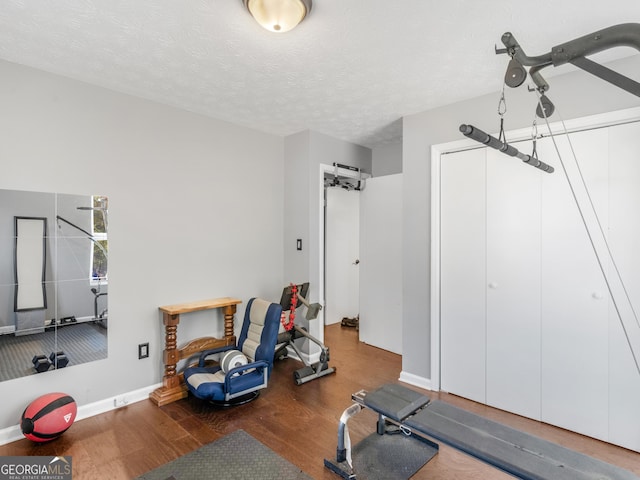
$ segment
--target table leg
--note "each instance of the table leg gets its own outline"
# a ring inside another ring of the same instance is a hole
[[[165,371],[163,379],[163,386],[155,390],[150,396],[151,400],[159,406],[187,397],[188,394],[186,386],[182,383],[180,378],[177,374],[177,364],[179,360],[179,352],[177,348],[177,328],[180,321],[180,316],[163,313],[163,322],[165,326],[165,344],[164,357]]]

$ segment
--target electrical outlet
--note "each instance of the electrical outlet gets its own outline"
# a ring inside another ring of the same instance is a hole
[[[138,358],[141,359],[149,357],[149,343],[138,344]]]

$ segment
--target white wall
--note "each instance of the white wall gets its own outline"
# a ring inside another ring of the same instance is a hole
[[[431,187],[430,162],[431,146],[464,138],[459,132],[459,125],[463,123],[472,124],[488,132],[494,132],[500,127],[496,112],[499,96],[499,92],[425,112],[403,118],[403,176],[404,180],[403,213],[403,373],[426,386],[431,377],[430,346],[430,317],[429,313],[430,297],[430,197]],[[640,105],[640,99],[582,71],[547,78],[551,87],[547,95],[556,104],[556,113],[550,120],[556,120],[560,114],[565,119],[633,107]],[[531,126],[536,102],[536,96],[523,86],[515,90],[507,89],[508,112],[505,118],[505,129],[512,130]],[[640,56],[635,55],[609,65],[615,70],[636,80],[640,69]],[[473,81],[473,72],[468,72],[469,81]]]
[[[108,195],[110,214],[109,356],[106,360],[0,383],[3,408],[0,414],[0,428],[16,425],[25,406],[37,396],[53,391],[67,392],[82,405],[159,383],[163,375],[162,352],[165,336],[157,306],[223,296],[237,296],[245,302],[253,295],[278,300],[283,283],[284,139],[12,64],[0,61],[0,131],[4,132],[0,148],[0,188],[52,192]],[[218,329],[221,334],[222,315],[193,314],[183,320],[178,329],[178,342]],[[137,360],[137,344],[150,341],[150,359]],[[238,325],[245,308],[242,304],[236,317]]]
[[[320,170],[320,164],[331,165],[335,162],[360,168],[363,172],[371,173],[371,149],[311,131],[304,131],[284,138],[285,190],[285,225],[284,274],[286,283],[310,281],[309,298],[311,302],[319,302],[319,287],[321,274],[320,235],[320,206],[322,191],[320,186],[322,177]],[[320,338],[320,327],[324,321],[322,310],[317,321],[313,321],[309,326],[310,334]],[[296,251],[296,238],[302,238],[303,252]],[[300,317],[301,322],[306,322]]]
[[[292,282],[297,284],[308,281],[310,254],[309,241],[310,237],[309,206],[310,199],[308,194],[310,186],[311,176],[309,170],[309,143],[310,131],[305,131],[284,138],[284,159],[285,171],[283,172],[285,180],[284,195],[284,270],[285,284]],[[302,239],[302,250],[298,251],[295,244],[297,239]]]
[[[374,177],[377,177],[402,173],[402,141],[386,144],[376,147],[372,149],[372,173]]]

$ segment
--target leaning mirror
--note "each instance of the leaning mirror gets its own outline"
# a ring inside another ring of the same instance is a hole
[[[0,190],[0,223],[2,227],[0,237],[0,381],[48,371],[106,358],[107,354],[108,300],[108,200],[106,196],[75,195],[7,190]]]

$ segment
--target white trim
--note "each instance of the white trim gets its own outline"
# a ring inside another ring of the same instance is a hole
[[[431,304],[430,308],[431,318],[431,379],[434,389],[439,391],[441,383],[440,374],[440,241],[440,175],[441,155],[474,148],[487,148],[476,142],[467,138],[460,140],[431,146],[431,152],[431,250]],[[553,134],[563,134],[566,126],[567,133],[640,121],[640,107],[627,109],[568,120],[555,122],[548,124]],[[509,143],[531,139],[531,128],[524,128],[505,133]],[[545,123],[538,125],[539,134],[543,136],[550,135]]]
[[[19,425],[16,425],[0,430],[0,445],[4,445],[24,438]]]
[[[66,324],[59,324],[56,326],[69,326],[82,323],[88,322],[92,322],[96,320],[96,318],[92,316],[86,316],[82,317],[77,317],[75,322],[70,323]],[[7,326],[0,326],[0,336],[8,334],[12,334],[15,333],[15,325],[9,325]],[[45,328],[48,328],[52,326],[50,320],[45,320]]]
[[[434,389],[439,391],[441,386],[440,379],[440,212],[440,184],[441,166],[440,157],[441,153],[436,146],[432,146],[431,151],[431,191],[432,191],[431,202],[431,276],[430,280],[431,286],[430,298],[432,298],[430,308],[431,328],[430,332],[431,338],[431,354],[430,358],[431,368],[431,377],[430,382]]]
[[[319,312],[317,317],[319,322],[318,339],[324,344],[324,328],[325,326],[324,313],[326,305],[324,288],[325,276],[324,262],[325,260],[325,243],[324,239],[325,235],[325,212],[324,181],[324,175],[331,167],[325,164],[319,164],[319,195],[318,199],[319,215],[319,221],[318,266],[318,301],[322,307]]]
[[[306,362],[305,366],[308,365],[312,365],[320,361],[320,357],[321,351],[314,352],[316,353],[310,354],[305,352],[301,352],[303,359],[299,358],[294,349],[288,346],[287,349],[287,356],[291,359],[302,363]]]
[[[11,334],[15,332],[15,325],[9,325],[7,326],[1,326],[0,329],[0,335]]]
[[[429,390],[434,390],[432,383],[429,379],[422,377],[403,371],[401,371],[399,381],[421,388]]]
[[[134,403],[147,399],[153,391],[163,385],[160,383],[115,396],[85,405],[79,406],[75,421],[81,420],[113,410]],[[0,430],[0,445],[4,445],[11,442],[24,438],[19,425],[16,425]]]

